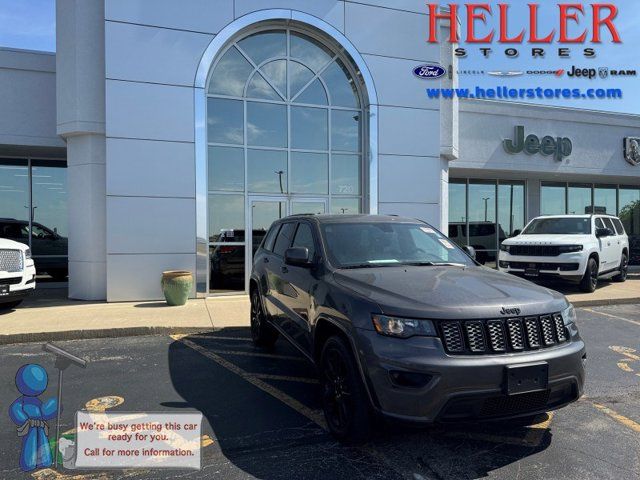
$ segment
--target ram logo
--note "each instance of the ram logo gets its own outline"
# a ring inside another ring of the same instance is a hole
[[[500,310],[500,314],[505,315],[519,315],[521,312],[520,308],[514,307],[511,308],[504,307]]]
[[[439,65],[435,64],[425,64],[416,67],[413,69],[413,73],[416,77],[424,79],[436,79],[441,77],[446,74],[446,69]]]

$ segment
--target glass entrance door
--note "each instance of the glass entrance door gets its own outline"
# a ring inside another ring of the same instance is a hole
[[[249,196],[248,201],[248,213],[246,217],[248,221],[247,230],[247,245],[251,245],[250,255],[246,255],[245,262],[245,290],[248,291],[253,259],[256,251],[273,222],[288,215],[309,213],[314,215],[328,212],[328,200],[324,198],[313,198],[295,199],[285,196]]]
[[[249,224],[247,230],[249,232],[248,241],[248,245],[251,245],[251,254],[246,256],[245,277],[245,290],[248,291],[253,259],[256,251],[273,222],[288,215],[288,203],[286,197],[249,197],[248,202],[249,211],[247,217]]]

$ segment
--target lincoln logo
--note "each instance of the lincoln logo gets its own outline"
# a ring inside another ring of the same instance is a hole
[[[521,311],[520,309],[516,307],[512,308],[508,308],[504,307],[500,310],[500,314],[505,315],[518,315],[522,312]]]

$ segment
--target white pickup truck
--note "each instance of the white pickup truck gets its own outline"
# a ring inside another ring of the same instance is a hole
[[[34,290],[36,285],[35,279],[36,275],[36,271],[29,247],[25,244],[2,238],[0,238],[0,309],[9,309],[18,306],[26,296]]]
[[[554,277],[578,282],[582,291],[592,292],[596,289],[599,278],[611,278],[615,281],[622,282],[626,280],[629,260],[629,244],[627,235],[621,222],[617,217],[606,215],[563,215],[537,217],[530,221],[520,234],[501,242],[499,256],[499,270],[532,279],[543,277]]]

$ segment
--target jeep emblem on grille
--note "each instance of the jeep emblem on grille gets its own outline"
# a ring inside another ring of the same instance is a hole
[[[511,308],[502,307],[501,311],[500,309],[500,314],[505,315],[519,315],[521,312],[520,308],[515,307]]]

